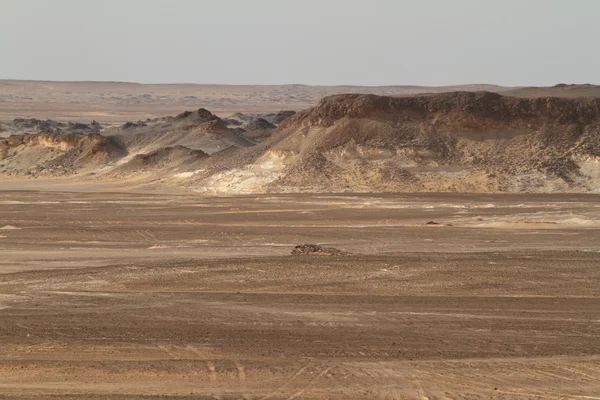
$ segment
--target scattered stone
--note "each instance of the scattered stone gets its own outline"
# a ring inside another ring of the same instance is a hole
[[[146,126],[146,123],[142,121],[134,122],[127,121],[122,127],[122,129],[129,129],[141,127]]]
[[[13,120],[13,124],[18,127],[23,128],[34,128],[38,126],[44,121],[34,118],[16,118]]]
[[[75,130],[89,130],[90,128],[90,126],[86,124],[82,123],[77,123],[69,122],[68,125],[68,129],[72,131]]]
[[[249,122],[245,125],[244,129],[249,132],[251,131],[264,130],[272,130],[276,128],[276,126],[274,125],[262,118],[255,118]]]
[[[335,248],[328,248],[313,244],[305,244],[301,245],[298,245],[292,250],[291,255],[313,255],[332,256],[336,256],[348,254],[347,253]]]

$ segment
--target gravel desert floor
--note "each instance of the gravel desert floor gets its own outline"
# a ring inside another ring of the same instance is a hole
[[[0,191],[0,398],[13,399],[600,399],[600,201],[594,195],[459,195],[455,194],[401,195],[271,195],[220,197],[157,194]],[[343,250],[344,255],[290,255],[295,244],[312,243]]]

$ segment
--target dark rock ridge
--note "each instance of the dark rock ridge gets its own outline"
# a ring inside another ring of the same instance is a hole
[[[296,114],[296,112],[292,110],[284,110],[277,113],[264,114],[262,117],[267,121],[275,125],[277,125],[281,124],[285,120],[290,118]]]
[[[276,128],[276,126],[266,120],[262,118],[257,118],[253,119],[245,125],[244,129],[249,132],[253,131],[262,130],[272,130]]]
[[[458,92],[454,93],[405,97],[389,97],[369,95],[341,95],[324,98],[316,107],[302,112],[282,123],[274,137],[274,150],[295,152],[299,154],[276,185],[329,188],[333,190],[395,190],[456,191],[593,190],[599,184],[593,172],[587,175],[581,165],[586,159],[595,160],[600,156],[600,99],[534,98],[515,98],[487,92]]]
[[[490,92],[454,92],[448,93],[407,97],[388,97],[384,96],[351,94],[326,97],[315,107],[298,114],[284,123],[289,124],[300,119],[323,126],[329,126],[335,121],[343,117],[354,118],[363,118],[371,116],[391,115],[402,116],[409,120],[422,120],[435,117],[437,123],[451,124],[453,119],[456,126],[474,123],[473,128],[480,126],[484,122],[488,124],[494,123],[502,125],[516,121],[535,121],[542,124],[544,118],[553,123],[576,123],[587,124],[598,120],[600,113],[600,98],[584,99],[573,99],[554,97],[530,99],[504,96]]]

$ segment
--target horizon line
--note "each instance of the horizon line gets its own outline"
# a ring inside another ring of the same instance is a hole
[[[287,83],[267,84],[257,84],[213,83],[183,82],[139,82],[129,81],[99,80],[63,80],[41,79],[28,79],[0,78],[0,82],[4,81],[17,82],[44,82],[67,83],[86,83],[109,84],[155,85],[187,85],[220,86],[296,86],[319,87],[371,87],[375,88],[388,87],[413,87],[436,88],[466,86],[490,86],[506,88],[512,88],[525,87],[520,85],[508,86],[490,83],[467,83],[440,85],[399,84],[373,85],[347,84],[332,84],[328,85],[324,84]],[[584,85],[589,83],[583,84],[574,84],[577,85]],[[533,87],[544,87],[542,86],[530,86]]]

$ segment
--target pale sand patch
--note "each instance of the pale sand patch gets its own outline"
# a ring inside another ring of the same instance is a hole
[[[193,176],[197,174],[205,171],[204,169],[200,169],[200,170],[184,172],[178,173],[173,175],[174,178],[181,179],[191,178]]]
[[[18,230],[22,229],[11,225],[7,225],[1,228],[0,229],[1,230]]]
[[[213,175],[207,179],[204,186],[195,190],[197,192],[228,193],[246,193],[259,192],[264,190],[265,186],[273,182],[282,176],[288,156],[282,152],[269,151],[264,155],[254,164],[247,165],[245,168],[233,169]]]

